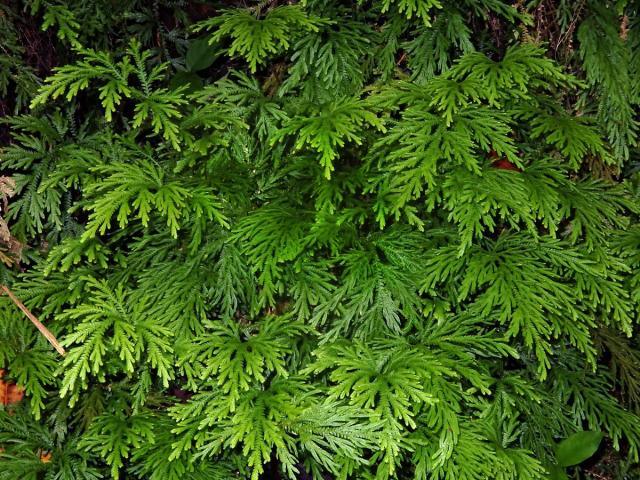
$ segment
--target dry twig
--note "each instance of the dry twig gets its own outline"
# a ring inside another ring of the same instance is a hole
[[[25,314],[58,352],[63,357],[66,353],[64,349],[53,334],[47,329],[15,295],[7,286],[1,284],[0,289],[5,292],[18,308],[24,312]]]

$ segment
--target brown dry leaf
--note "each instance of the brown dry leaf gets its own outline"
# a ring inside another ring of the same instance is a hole
[[[21,255],[23,244],[16,239],[11,234],[7,224],[1,216],[0,218],[0,261],[10,267],[20,262]]]
[[[19,403],[24,397],[24,388],[18,385],[14,384],[10,384],[7,395],[7,405],[11,405]]]
[[[23,244],[17,240],[13,237],[12,237],[9,242],[9,250],[10,252],[13,256],[15,258],[19,261],[21,254],[23,246]]]
[[[12,382],[7,382],[2,379],[4,375],[5,371],[0,369],[0,404],[7,406],[8,405],[13,405],[20,402],[24,397],[24,389]]]
[[[0,242],[5,243],[9,248],[0,252],[0,261],[4,263],[9,267],[19,261],[23,245],[12,236],[8,224],[4,218],[0,214]],[[8,199],[15,194],[16,184],[15,180],[11,177],[7,176],[0,176],[0,199],[2,202],[2,212],[6,213],[8,206]]]
[[[627,15],[623,15],[620,27],[620,38],[624,41],[628,40],[627,39],[629,28],[629,18]]]
[[[11,239],[11,234],[7,223],[1,216],[0,218],[0,240],[5,243],[9,243]]]
[[[7,252],[1,248],[0,249],[0,262],[4,263],[6,266],[10,267],[14,264],[14,259],[12,255],[7,255]]]
[[[6,211],[8,204],[8,199],[15,194],[16,182],[12,177],[6,176],[0,176],[0,197],[3,203],[3,211]]]
[[[4,369],[0,369],[0,404],[5,405],[7,404],[5,402],[7,397],[8,387],[7,383],[3,380],[5,372],[5,370]]]

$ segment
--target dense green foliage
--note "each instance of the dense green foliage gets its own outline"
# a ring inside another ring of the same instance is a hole
[[[550,478],[640,478],[640,351],[637,340],[640,299],[640,157],[638,148],[640,91],[640,3],[629,0],[366,0],[196,2],[163,0],[11,0],[0,5],[0,191],[3,203],[0,225],[2,280],[64,344],[67,354],[60,356],[6,295],[0,298],[0,368],[27,391],[23,401],[0,408],[0,479],[94,480],[100,478],[165,480],[294,479],[532,480]]]

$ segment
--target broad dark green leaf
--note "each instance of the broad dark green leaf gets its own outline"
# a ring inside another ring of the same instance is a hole
[[[207,38],[194,40],[190,45],[186,55],[186,67],[191,72],[196,72],[207,68],[212,65],[219,55],[219,51],[216,51],[215,45],[209,45]]]
[[[177,72],[170,81],[169,85],[171,89],[176,89],[179,87],[186,85],[188,86],[186,93],[190,93],[203,87],[203,83],[202,79],[196,74],[191,72]]]
[[[581,463],[591,457],[597,450],[604,435],[601,431],[582,431],[574,434],[559,443],[556,449],[556,456],[559,466],[564,467],[572,466]]]
[[[553,466],[547,468],[549,468],[549,473],[547,477],[550,480],[568,480],[568,477],[564,468],[560,467],[557,465],[551,465]]]

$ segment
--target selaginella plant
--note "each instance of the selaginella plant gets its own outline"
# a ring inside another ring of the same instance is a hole
[[[60,356],[7,296],[0,297],[0,365],[4,383],[25,396],[0,406],[0,479],[95,480],[100,478],[165,480],[270,479],[532,480],[556,478],[632,478],[640,455],[640,353],[636,336],[640,291],[640,156],[637,146],[640,97],[640,6],[634,1],[379,0],[227,1],[15,0],[0,8],[0,90],[2,111],[0,162],[7,187],[2,199],[2,281],[57,337],[67,352]],[[58,66],[43,74],[33,65],[41,47]],[[22,33],[16,22],[36,24],[34,37]]]

